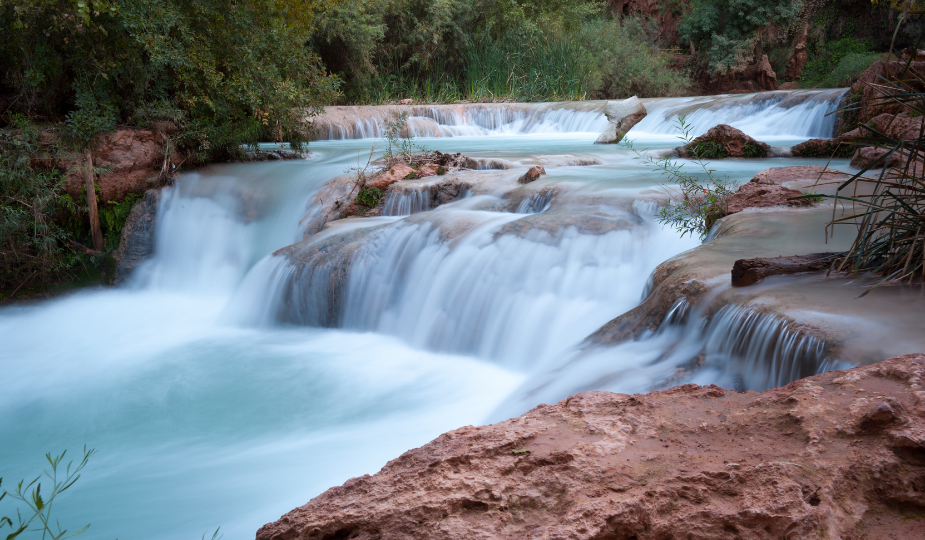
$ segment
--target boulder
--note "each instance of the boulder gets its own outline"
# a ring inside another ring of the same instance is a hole
[[[766,277],[773,275],[782,275],[818,271],[830,267],[834,257],[838,255],[837,253],[813,253],[813,254],[764,258],[742,259],[736,261],[731,272],[731,282],[733,286],[748,286],[756,283]]]
[[[809,199],[787,200],[793,197],[798,197],[802,195],[800,191],[779,185],[748,182],[744,184],[733,194],[727,200],[726,215],[733,214],[749,208],[762,208],[778,206],[809,206],[813,204]]]
[[[826,139],[818,138],[808,140],[791,147],[792,157],[824,158],[834,158],[847,159],[851,158],[857,147],[837,139]]]
[[[892,150],[891,149],[872,147],[862,147],[857,150],[850,162],[851,166],[859,168],[865,168],[878,169],[886,167],[901,167],[904,161],[902,157],[897,153],[895,153],[887,159],[881,159]]]
[[[518,179],[518,183],[522,184],[526,184],[534,181],[538,179],[542,175],[546,174],[544,166],[533,166],[522,176]]]
[[[759,59],[759,60],[754,69],[754,73],[755,81],[759,89],[763,91],[772,91],[777,89],[777,76],[772,67],[766,54]]]
[[[704,134],[692,140],[689,144],[677,149],[678,155],[687,158],[695,157],[695,148],[700,157],[707,159],[716,159],[728,157],[766,157],[771,149],[768,144],[754,139],[738,129],[725,124],[721,124],[711,128]]]
[[[774,167],[758,172],[750,181],[750,183],[763,184],[779,184],[801,180],[838,181],[847,179],[848,175],[840,171],[817,165],[804,166]]]
[[[913,118],[904,112],[897,114],[885,113],[877,115],[858,127],[841,135],[842,140],[853,137],[868,137],[877,136],[874,131],[878,132],[897,141],[917,139],[923,135],[923,123],[925,117],[919,117]]]
[[[609,124],[595,142],[595,144],[612,144],[619,143],[628,131],[647,115],[647,111],[637,96],[619,101],[608,101],[604,108],[604,113],[609,121]]]
[[[913,354],[843,371],[831,371],[759,393],[688,384],[650,393],[629,395],[598,391],[579,393],[553,405],[542,404],[521,416],[487,426],[458,428],[389,462],[376,475],[363,475],[329,490],[257,531],[256,540],[389,539],[535,539],[660,540],[670,538],[724,539],[817,538],[920,538],[922,523],[909,512],[925,507],[925,418],[925,355]]]

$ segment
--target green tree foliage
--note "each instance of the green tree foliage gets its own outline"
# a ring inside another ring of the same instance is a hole
[[[771,25],[778,25],[787,27],[799,12],[803,4],[803,0],[693,0],[690,10],[678,27],[683,39],[693,43],[705,62],[710,73],[721,75],[739,70],[747,64],[749,59],[754,53],[759,40],[758,30]]]
[[[0,46],[2,89],[8,108],[34,118],[65,119],[75,140],[88,140],[98,131],[110,130],[119,121],[149,122],[160,118],[180,123],[179,141],[201,161],[236,150],[239,145],[268,139],[299,141],[297,127],[302,108],[312,109],[331,101],[337,94],[337,80],[327,75],[316,54],[305,44],[313,30],[314,13],[321,5],[293,0],[8,0],[0,4],[0,24],[6,31]]]

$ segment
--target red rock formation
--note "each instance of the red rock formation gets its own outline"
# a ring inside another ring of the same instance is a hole
[[[876,116],[866,122],[878,132],[896,140],[900,140],[919,139],[923,132],[923,122],[925,118],[921,117],[912,118],[907,113],[903,112],[898,114],[884,113]],[[857,137],[868,137],[875,136],[874,130],[869,129],[865,124],[843,134],[840,138]]]
[[[526,184],[534,181],[538,179],[540,175],[546,174],[544,167],[540,166],[533,166],[522,176],[517,180],[521,184]]]
[[[779,185],[765,184],[760,184],[756,182],[750,182],[742,185],[727,201],[727,215],[736,213],[748,208],[761,208],[777,206],[810,206],[814,203],[807,199],[787,200],[793,197],[798,197],[802,195],[800,191]]]
[[[808,60],[808,56],[806,48],[809,27],[809,23],[804,23],[801,32],[797,36],[794,42],[794,51],[788,61],[785,76],[788,80],[793,82],[798,81],[802,72]]]
[[[120,201],[131,193],[142,193],[153,186],[161,175],[163,171],[169,173],[169,163],[165,165],[164,146],[163,138],[157,131],[146,129],[135,129],[123,128],[110,133],[101,133],[92,145],[94,166],[110,170],[97,177],[101,201]],[[72,159],[64,158],[56,166],[66,171],[65,190],[75,198],[79,197],[85,184],[85,175],[82,157],[77,157]]]
[[[791,147],[792,157],[845,158],[851,158],[857,147],[837,139],[824,139],[819,138],[808,140]]]
[[[669,538],[721,539],[922,538],[921,513],[925,500],[925,356],[919,353],[845,371],[828,372],[761,393],[739,393],[714,386],[685,385],[644,395],[585,392],[553,405],[541,405],[518,418],[488,426],[459,428],[390,462],[377,475],[354,478],[258,530],[257,540],[410,539],[526,539],[661,540]]]
[[[898,91],[890,88],[886,81],[897,81],[906,69],[907,63],[896,61],[891,62],[883,61],[877,61],[872,64],[852,87],[852,93],[860,96],[858,123],[864,123],[881,114],[888,113],[894,114],[903,110],[903,106],[886,98],[885,87],[893,93]],[[903,90],[919,92],[925,91],[925,87],[920,81],[925,80],[925,62],[913,61],[902,80],[901,86]]]
[[[762,171],[756,174],[750,181],[750,183],[763,184],[780,184],[786,182],[805,180],[834,181],[847,179],[848,175],[843,172],[817,165],[803,166],[773,167]]]
[[[731,126],[724,124],[720,124],[708,130],[705,134],[695,138],[687,145],[679,149],[679,152],[682,157],[692,157],[691,150],[702,143],[706,143],[715,142],[721,144],[724,150],[728,153],[728,157],[746,157],[746,146],[751,145],[757,148],[765,157],[770,150],[770,146],[764,142],[758,141],[747,135],[740,130]],[[748,156],[751,157],[761,157],[759,156]]]
[[[375,188],[384,191],[391,185],[405,178],[410,174],[419,174],[416,170],[404,163],[398,163],[387,170],[379,174],[371,180],[366,183],[366,186]]]
[[[760,58],[760,59],[754,68],[754,73],[755,81],[759,90],[766,91],[771,91],[777,89],[777,76],[772,67],[766,54]]]

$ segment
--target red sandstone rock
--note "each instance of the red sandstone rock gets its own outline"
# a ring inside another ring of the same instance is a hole
[[[711,539],[922,538],[921,520],[907,517],[925,506],[925,356],[917,353],[846,371],[828,372],[761,393],[739,393],[714,386],[685,385],[649,394],[579,393],[555,405],[541,405],[522,416],[493,425],[457,429],[388,463],[379,473],[355,478],[326,492],[257,531],[257,540],[410,539],[571,539],[616,540]]]
[[[777,76],[770,63],[767,55],[762,55],[754,69],[754,73],[755,81],[759,89],[763,91],[771,91],[777,89]]]
[[[751,183],[762,184],[781,184],[787,182],[806,180],[817,180],[821,181],[834,180],[843,180],[848,178],[848,175],[840,171],[816,165],[803,166],[773,167],[762,171],[756,174],[750,181]]]
[[[533,166],[522,176],[517,181],[522,184],[526,184],[534,181],[538,179],[540,175],[546,174],[544,167],[540,166]]]
[[[163,139],[157,131],[146,129],[124,129],[100,134],[92,145],[94,166],[110,171],[97,177],[101,202],[120,201],[131,193],[142,193],[160,178],[165,162]],[[63,161],[58,165],[66,171],[65,190],[75,198],[80,196],[81,190],[85,185],[85,175],[82,156],[73,160]]]
[[[727,215],[736,213],[748,208],[760,208],[778,206],[811,206],[812,202],[807,199],[795,200],[787,200],[793,197],[798,197],[802,195],[800,191],[779,185],[763,184],[750,182],[742,185],[727,201]]]
[[[708,130],[705,134],[695,138],[691,143],[679,149],[679,153],[684,157],[688,157],[692,156],[691,149],[704,142],[716,142],[720,143],[729,155],[729,157],[745,157],[745,147],[750,144],[756,146],[766,155],[770,150],[770,146],[763,142],[757,141],[740,130],[731,126],[724,124],[720,124]]]
[[[898,141],[902,140],[919,139],[923,131],[923,117],[912,118],[906,112],[896,114],[886,113],[878,115],[867,122],[873,129],[869,129],[867,125],[863,125],[843,134],[840,138],[861,137],[877,136],[873,130]]]
[[[903,161],[902,157],[895,153],[888,158],[878,163],[876,162],[891,151],[885,148],[868,147],[864,147],[859,149],[852,158],[850,164],[855,167],[862,168],[870,167],[876,169],[887,167],[897,167],[902,165]]]
[[[398,163],[387,170],[381,173],[371,180],[367,182],[367,186],[376,188],[384,191],[392,184],[401,180],[410,174],[419,174],[416,170],[404,163]]]
[[[808,55],[806,49],[807,40],[810,23],[804,23],[801,32],[797,36],[794,43],[794,52],[788,62],[785,77],[791,81],[798,88],[797,82],[808,60]]]
[[[878,61],[872,64],[852,87],[852,93],[860,94],[859,113],[858,122],[864,123],[881,114],[888,113],[895,114],[904,109],[901,105],[885,98],[884,86],[893,93],[901,90],[892,89],[886,81],[898,81],[906,67],[906,62],[892,61],[894,62]],[[900,85],[903,90],[921,92],[925,87],[920,81],[925,80],[925,62],[913,61]]]

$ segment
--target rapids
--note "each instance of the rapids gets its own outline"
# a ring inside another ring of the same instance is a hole
[[[516,204],[490,189],[435,208],[426,193],[396,194],[386,201],[386,216],[343,223],[311,236],[304,221],[321,186],[363,160],[380,133],[377,108],[342,109],[317,120],[322,141],[312,142],[310,160],[217,165],[184,174],[164,195],[158,210],[157,251],[122,287],[85,290],[51,301],[0,309],[4,392],[0,394],[1,472],[6,484],[41,471],[43,454],[88,445],[100,450],[72,491],[61,498],[56,514],[68,528],[91,523],[90,537],[152,540],[194,538],[221,526],[226,539],[251,538],[258,527],[347,478],[377,471],[386,461],[451,429],[508,416],[587,388],[642,392],[665,384],[677,369],[705,349],[708,360],[694,382],[765,388],[841,364],[810,338],[790,333],[783,323],[733,307],[706,321],[695,309],[680,304],[656,335],[610,348],[582,349],[586,336],[638,304],[656,265],[700,243],[655,223],[652,176],[624,146],[591,145],[606,122],[598,102],[569,104],[416,107],[410,123],[427,148],[512,162],[511,171],[480,172],[509,185],[531,164],[546,163],[548,173]],[[685,113],[695,135],[720,122],[730,123],[757,138],[784,145],[831,134],[839,91],[645,100],[651,114],[629,134],[641,148],[675,147],[674,116]],[[716,169],[739,182],[770,166],[814,163],[810,160],[759,159],[715,162]],[[578,156],[598,165],[574,166],[562,156]],[[317,254],[325,242],[344,249]],[[746,362],[755,355],[769,360],[757,367]]]

